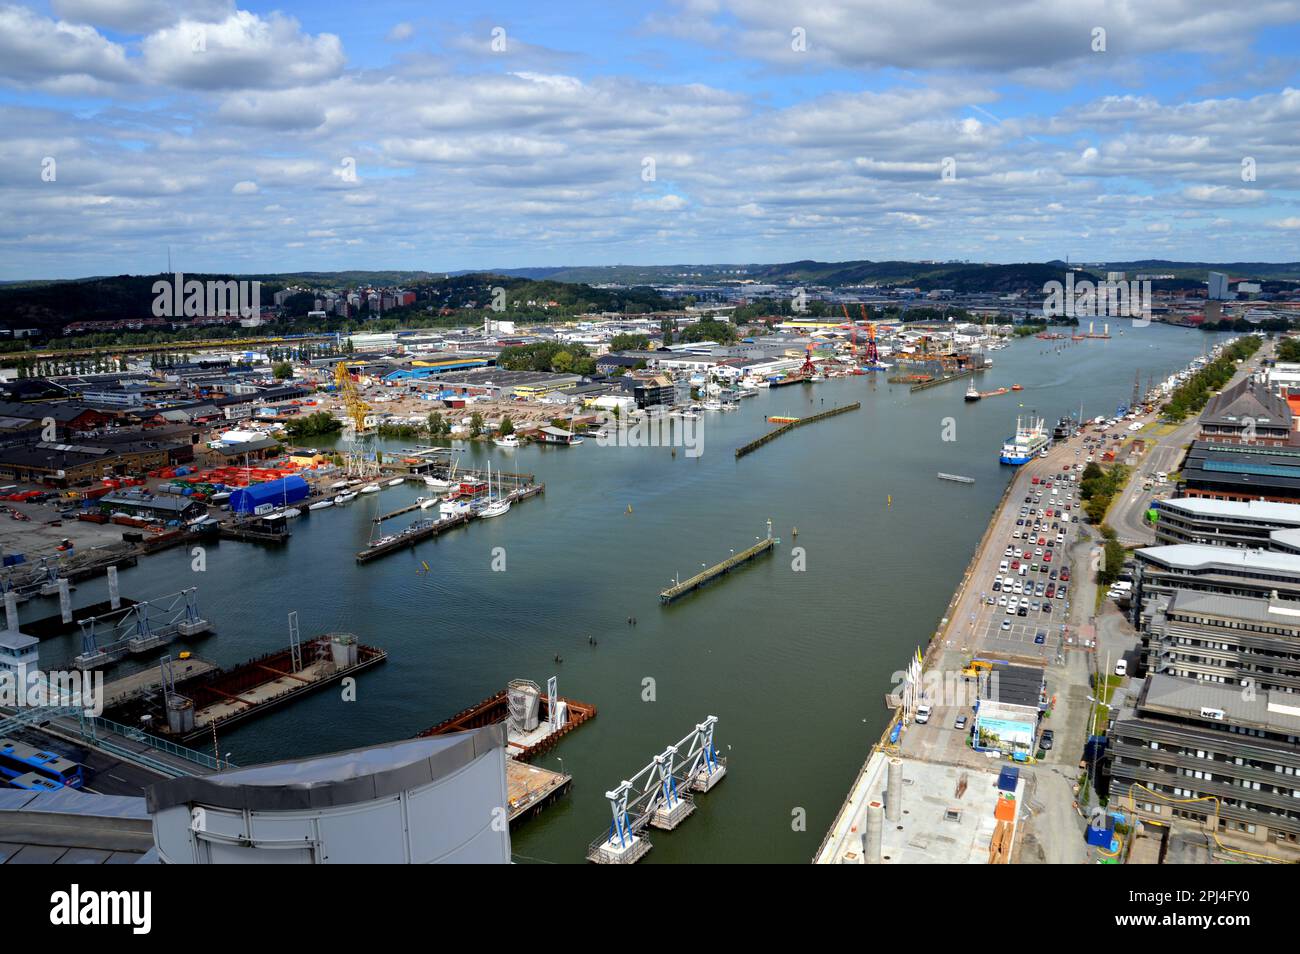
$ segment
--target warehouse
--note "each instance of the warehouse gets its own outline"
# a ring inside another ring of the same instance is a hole
[[[301,476],[290,475],[279,480],[256,484],[234,491],[229,502],[232,510],[239,513],[255,513],[258,507],[271,506],[282,506],[303,500],[310,495],[309,485]]]

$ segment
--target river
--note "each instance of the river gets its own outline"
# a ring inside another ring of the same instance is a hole
[[[914,394],[880,374],[762,392],[735,412],[705,414],[701,457],[661,447],[542,447],[465,449],[463,463],[538,474],[547,492],[488,519],[361,567],[353,562],[377,510],[393,510],[422,491],[407,485],[298,519],[283,549],[229,542],[209,545],[203,573],[181,549],[146,558],[120,575],[122,594],[140,600],[197,584],[200,606],[217,630],[192,648],[226,665],[288,644],[287,613],[297,610],[303,637],[341,629],[390,651],[388,662],[360,676],[355,703],[332,687],[226,733],[219,745],[238,764],[303,756],[407,737],[500,690],[510,678],[559,676],[560,694],[597,705],[599,714],[540,760],[575,776],[571,794],[514,833],[518,859],[576,863],[610,821],[605,793],[711,714],[719,717],[717,743],[730,762],[728,775],[676,832],[653,832],[648,862],[806,862],[812,857],[860,764],[888,719],[882,700],[892,675],[934,631],[1010,474],[996,457],[1018,414],[1035,409],[1051,425],[1066,412],[1110,413],[1130,399],[1135,371],[1161,379],[1202,352],[1217,336],[1155,324],[1104,340],[1045,342],[1030,337],[992,355],[996,366],[975,378],[981,391],[1019,383],[1025,390],[966,404],[964,380]],[[658,604],[659,589],[754,542],[770,517],[781,545],[770,555],[668,608]],[[738,461],[733,449],[767,432],[766,415],[802,415],[858,400],[863,408],[792,432]],[[42,644],[44,665],[76,651],[70,637]],[[107,597],[102,578],[78,586],[77,606]],[[23,613],[29,619],[57,611],[56,601],[38,600]],[[938,471],[974,477],[971,486],[935,479]],[[793,569],[792,544],[803,548],[806,570]]]

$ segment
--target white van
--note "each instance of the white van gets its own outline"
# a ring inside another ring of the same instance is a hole
[[[1127,675],[1127,660],[1121,657],[1117,662],[1114,669],[1114,674],[1122,677]]]

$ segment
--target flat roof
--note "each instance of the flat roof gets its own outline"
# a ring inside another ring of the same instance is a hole
[[[1249,724],[1287,735],[1300,735],[1300,701],[1295,694],[1258,690],[1248,698],[1239,686],[1179,677],[1153,672],[1138,707],[1212,721],[1201,715],[1202,709],[1215,709],[1224,713],[1223,723]]]
[[[1215,546],[1202,544],[1176,544],[1172,545],[1142,548],[1135,552],[1140,558],[1175,568],[1189,570],[1204,570],[1218,568],[1252,571],[1273,571],[1300,575],[1300,555],[1266,550]],[[1285,533],[1288,531],[1274,531],[1274,533]]]
[[[1166,499],[1157,502],[1157,509],[1180,511],[1195,516],[1228,517],[1291,525],[1300,527],[1300,504],[1280,503],[1260,500],[1242,501],[1228,501],[1197,497]]]

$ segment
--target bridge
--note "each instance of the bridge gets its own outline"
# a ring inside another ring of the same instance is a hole
[[[714,745],[714,731],[718,717],[710,715],[684,738],[669,746],[635,774],[607,793],[612,813],[612,822],[607,832],[590,845],[586,856],[588,861],[604,864],[632,864],[642,857],[652,848],[645,828],[652,826],[671,831],[695,810],[694,795],[709,791],[726,774],[726,760],[719,755]]]

